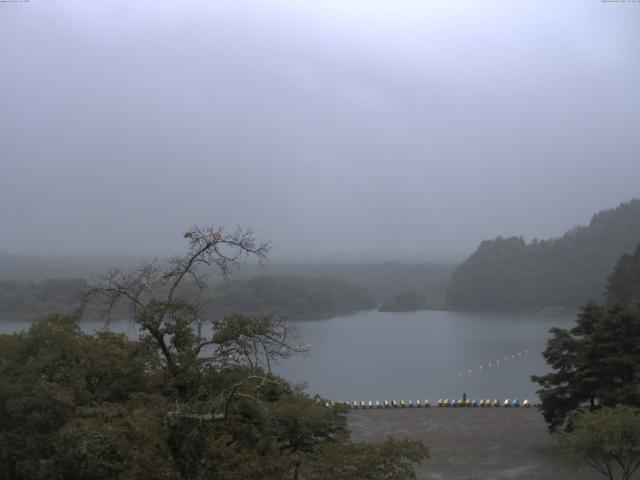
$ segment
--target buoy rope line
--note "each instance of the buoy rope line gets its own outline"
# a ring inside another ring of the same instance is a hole
[[[529,400],[524,400],[521,404],[518,399],[506,399],[502,402],[497,399],[467,399],[466,397],[461,399],[438,399],[436,406],[442,408],[462,408],[466,407],[495,408],[499,407],[506,408],[516,408],[521,407],[528,408],[532,406]],[[336,404],[341,404],[353,409],[372,409],[395,408],[427,408],[431,407],[431,403],[428,399],[423,400],[409,401],[399,400],[368,401],[336,402],[333,401],[327,402],[327,406],[332,406]],[[457,373],[458,378],[463,378],[474,374],[478,374],[491,369],[496,369],[519,360],[526,359],[538,351],[534,345],[533,346],[520,351],[485,363],[474,368],[470,368],[465,371],[461,371]]]
[[[519,360],[527,359],[538,350],[534,346],[512,354],[488,362],[473,368],[466,369],[457,373],[458,378],[469,376],[474,374],[479,374],[490,369],[500,368],[501,367]]]

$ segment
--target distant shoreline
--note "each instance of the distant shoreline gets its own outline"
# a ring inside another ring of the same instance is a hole
[[[481,309],[480,308],[468,309],[453,309],[445,307],[436,307],[417,310],[406,310],[402,311],[388,310],[381,310],[377,307],[369,309],[343,311],[327,313],[315,313],[293,315],[264,312],[241,313],[244,315],[251,316],[272,315],[281,316],[292,322],[301,321],[313,321],[330,320],[338,317],[355,315],[366,312],[375,312],[397,314],[423,312],[453,312],[476,313],[491,313],[536,314],[547,317],[562,317],[572,315],[576,315],[579,311],[579,307],[551,307],[513,308],[501,307]],[[43,319],[46,315],[33,316],[29,314],[15,313],[2,313],[0,316],[0,323],[13,322],[27,324],[31,324]],[[117,315],[111,321],[119,322],[131,320]],[[83,319],[80,323],[96,321],[95,317],[88,319]],[[72,314],[72,312],[49,312],[52,313]],[[221,318],[232,313],[228,313],[214,318]]]

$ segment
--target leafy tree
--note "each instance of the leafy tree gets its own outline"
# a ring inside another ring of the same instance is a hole
[[[164,264],[151,263],[129,272],[112,271],[102,277],[87,295],[87,302],[97,298],[107,305],[107,315],[116,308],[128,308],[141,337],[136,342],[107,331],[88,336],[79,329],[77,317],[54,315],[18,334],[0,336],[0,477],[21,480],[103,479],[132,480],[147,478],[174,480],[218,479],[223,480],[300,478],[301,472],[314,472],[313,465],[329,464],[329,452],[358,451],[352,462],[360,466],[365,455],[384,466],[384,479],[412,479],[412,464],[420,460],[421,443],[403,442],[369,446],[351,443],[346,425],[346,408],[309,395],[271,373],[271,362],[306,350],[296,345],[288,325],[279,318],[235,315],[207,322],[187,282],[203,288],[205,279],[198,266],[216,265],[224,274],[245,255],[254,255],[264,261],[269,245],[257,244],[251,232],[239,230],[229,234],[220,229],[194,229],[184,234],[189,242],[189,252]],[[347,469],[349,458],[339,457]]]
[[[569,427],[577,414],[586,410],[592,411],[602,406],[614,406],[620,403],[640,407],[640,314],[615,307],[607,308],[589,302],[582,310],[577,319],[576,326],[569,330],[557,328],[551,330],[552,336],[548,343],[543,355],[554,371],[549,374],[531,377],[543,387],[538,392],[542,401],[541,408],[544,416],[552,431],[558,427]]]
[[[596,411],[582,413],[576,420],[571,432],[557,432],[555,436],[563,446],[563,456],[569,467],[576,470],[580,468],[585,464],[612,480],[616,478],[623,480],[629,480],[640,467],[640,410],[619,405],[614,408],[605,407]]]
[[[162,424],[162,416],[154,415],[152,406],[163,405],[167,400],[153,392],[160,372],[157,354],[144,343],[128,341],[123,335],[103,331],[91,336],[81,333],[74,318],[54,315],[32,326],[28,331],[18,334],[0,336],[0,477],[15,479],[82,478],[120,478],[104,468],[106,451],[110,440],[125,456],[118,463],[126,463],[135,454],[158,466],[164,462],[152,460],[164,452],[153,447],[154,429],[159,430]],[[138,427],[140,439],[135,450],[125,438],[115,437],[118,430],[114,423],[96,419],[99,414],[105,419],[108,414]],[[85,430],[88,434],[74,443],[78,429],[89,426],[89,419],[93,419],[93,426]],[[75,462],[73,472],[65,467],[69,458]],[[147,418],[140,415],[140,405],[144,406]],[[93,447],[103,449],[94,452]]]

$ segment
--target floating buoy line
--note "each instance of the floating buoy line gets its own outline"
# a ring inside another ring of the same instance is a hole
[[[460,377],[469,376],[481,373],[490,369],[494,369],[517,361],[529,358],[529,356],[537,351],[535,346],[523,350],[497,359],[478,366],[474,368],[469,368],[458,372],[456,376]]]
[[[442,408],[520,408],[518,407],[530,408],[532,405],[529,400],[525,400],[521,403],[518,399],[506,399],[503,401],[496,399],[440,399],[433,405]],[[409,400],[405,402],[404,400],[377,400],[373,401],[355,400],[351,402],[341,401],[336,402],[332,401],[327,402],[328,407],[340,404],[352,409],[382,409],[405,408],[430,408],[432,405],[429,399],[423,400]],[[474,368],[470,368],[458,372],[457,376],[460,378],[478,374],[491,369],[496,369],[519,360],[527,359],[533,354],[537,352],[536,346],[532,346],[521,351],[504,356],[480,365]]]

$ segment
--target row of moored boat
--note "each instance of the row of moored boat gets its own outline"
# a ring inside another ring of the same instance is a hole
[[[524,400],[521,405],[518,399],[506,399],[502,402],[496,399],[493,400],[489,399],[458,399],[439,399],[437,403],[438,407],[460,408],[469,407],[490,407],[517,408],[521,406],[527,408],[531,406],[529,400]],[[397,400],[371,401],[353,401],[352,403],[344,402],[346,406],[356,409],[402,408],[429,408],[431,405],[430,400],[426,399],[424,401],[416,400],[415,403],[410,399],[407,403],[403,400],[395,401]]]

